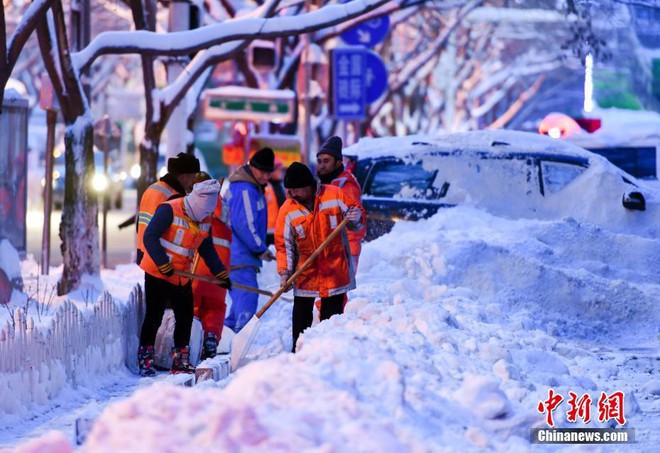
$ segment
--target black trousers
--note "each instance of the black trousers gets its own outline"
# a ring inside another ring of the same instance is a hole
[[[293,343],[292,352],[296,352],[296,343],[299,336],[303,331],[312,325],[313,319],[313,309],[315,297],[307,297],[295,296],[294,301],[292,319],[292,329]],[[321,298],[321,308],[320,319],[323,320],[327,319],[334,315],[343,313],[345,294],[340,294],[331,297]]]
[[[154,345],[158,329],[161,324],[164,312],[168,304],[172,309],[175,317],[174,342],[175,347],[179,348],[189,345],[192,323],[194,315],[192,285],[190,281],[185,285],[175,285],[167,281],[145,273],[145,292],[146,310],[140,336],[140,346],[150,346]]]

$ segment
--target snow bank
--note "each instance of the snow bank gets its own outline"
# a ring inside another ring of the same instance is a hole
[[[266,312],[257,340],[247,359],[252,360],[224,382],[206,382],[192,389],[156,384],[106,407],[80,451],[181,451],[185,450],[342,451],[530,451],[529,428],[545,426],[545,415],[537,411],[538,402],[546,399],[550,388],[568,399],[568,392],[589,393],[595,402],[601,392],[625,391],[627,426],[637,429],[637,450],[652,451],[658,444],[658,382],[653,376],[658,348],[657,329],[660,308],[654,302],[660,292],[660,241],[637,236],[618,234],[569,219],[551,221],[502,219],[471,208],[453,208],[424,221],[397,223],[392,233],[364,246],[356,288],[344,314],[316,325],[303,334],[297,355],[291,354],[290,326],[291,304],[283,299]],[[263,287],[278,285],[272,262],[259,274]],[[586,426],[566,421],[566,406],[554,412],[557,427]],[[592,420],[588,427],[611,426],[611,420],[604,425]]]
[[[83,451],[114,451],[118,449],[253,449],[283,451],[315,449],[369,451],[445,451],[487,449],[519,451],[529,450],[529,427],[544,427],[544,416],[536,411],[537,402],[546,399],[549,387],[562,394],[610,392],[637,384],[618,380],[620,370],[591,351],[595,348],[657,343],[658,308],[652,303],[658,293],[660,244],[656,241],[611,233],[572,221],[507,220],[459,207],[422,222],[397,224],[393,233],[365,246],[360,266],[359,283],[344,314],[317,325],[303,335],[298,354],[282,353],[290,348],[289,329],[290,304],[282,302],[264,317],[264,325],[250,357],[258,359],[238,371],[228,382],[187,389],[157,385],[107,409],[96,424]],[[638,432],[645,426],[632,391],[626,413]],[[656,394],[658,383],[650,379],[642,392]],[[575,426],[556,410],[558,426]]]

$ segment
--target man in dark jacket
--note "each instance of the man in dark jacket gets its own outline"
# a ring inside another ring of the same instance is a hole
[[[267,226],[267,208],[264,194],[265,186],[274,168],[274,151],[269,148],[262,148],[254,154],[247,164],[242,166],[229,177],[230,183],[227,198],[230,214],[232,232],[230,276],[234,283],[257,288],[257,274],[262,266],[262,260],[271,261],[275,256],[268,250],[266,242]],[[230,292],[232,303],[225,320],[225,326],[237,332],[252,318],[256,311],[258,300],[258,294],[233,288]]]
[[[176,157],[170,158],[167,163],[168,173],[147,188],[140,201],[137,230],[137,251],[136,264],[141,265],[146,252],[144,241],[145,232],[160,204],[172,199],[182,197],[191,192],[195,175],[200,169],[200,164],[198,159],[191,154],[179,153]],[[146,309],[145,317],[147,328],[143,328],[141,334],[143,339],[139,353],[140,373],[144,376],[152,376],[155,372],[151,364],[154,352],[153,347],[154,340],[150,338],[152,329],[158,329],[163,316],[161,311],[176,298],[176,294],[168,290],[168,283],[145,272],[145,281],[144,285]]]
[[[154,372],[152,365],[155,338],[163,316],[166,301],[171,300],[175,318],[174,341],[172,373],[192,373],[194,369],[189,361],[189,344],[193,313],[193,296],[191,283],[188,278],[177,275],[175,271],[190,272],[195,254],[199,253],[212,273],[223,288],[232,288],[228,274],[213,245],[211,226],[212,220],[210,216],[217,203],[220,186],[216,180],[209,180],[195,184],[192,192],[183,198],[180,197],[161,204],[157,209],[144,234],[145,254],[139,266],[145,271],[145,290],[147,297],[147,307],[140,335],[140,347],[138,351],[138,361],[141,376],[152,376]]]
[[[184,196],[192,190],[195,175],[200,169],[200,164],[198,159],[192,155],[184,153],[179,153],[177,157],[169,158],[167,164],[168,173],[147,188],[141,198],[138,216],[137,235],[137,264],[139,265],[145,251],[143,241],[144,233],[153,215],[160,204],[174,198]]]

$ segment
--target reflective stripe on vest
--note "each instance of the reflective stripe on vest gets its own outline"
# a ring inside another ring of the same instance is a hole
[[[220,238],[214,237],[211,239],[213,240],[213,244],[216,245],[228,248],[230,248],[231,242],[228,240]]]
[[[321,211],[327,209],[338,207],[342,210],[344,214],[348,209],[346,205],[342,200],[336,199],[332,199],[330,200],[324,201],[319,204],[319,210]]]
[[[284,232],[283,236],[287,238],[289,237],[291,228],[291,221],[297,218],[302,217],[310,213],[304,210],[299,209],[288,213],[285,218]],[[296,254],[295,250],[287,244],[285,244],[287,267],[292,270],[296,258],[295,254]]]
[[[209,236],[211,228],[211,218],[209,217],[197,224],[186,218],[185,210],[183,204],[183,197],[165,203],[172,207],[173,219],[171,224],[159,239],[159,243],[169,258],[175,270],[189,272],[196,252],[202,241]],[[150,255],[146,253],[139,266],[151,275],[152,275],[178,285],[187,283],[189,279],[175,275],[168,277],[161,274]]]
[[[347,181],[347,178],[345,177],[335,178],[331,183],[336,186],[342,188],[343,188]]]
[[[169,187],[166,183],[159,181],[158,182],[151,184],[145,191],[140,202],[137,226],[137,249],[144,251],[143,237],[144,233],[154,214],[157,208],[161,203],[166,202],[169,198],[177,193],[174,189]]]
[[[173,253],[184,256],[193,257],[195,253],[195,250],[183,247],[175,244],[160,237],[160,242],[164,249]]]

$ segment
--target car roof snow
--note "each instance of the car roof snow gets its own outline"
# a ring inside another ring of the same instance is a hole
[[[399,137],[361,138],[357,144],[347,147],[344,151],[345,155],[359,158],[372,158],[389,156],[402,158],[421,153],[425,154],[433,151],[489,154],[496,158],[498,154],[518,154],[552,156],[562,156],[590,160],[600,158],[594,154],[575,145],[534,133],[504,130],[494,131],[475,131],[451,133],[433,136],[429,135],[414,135]]]

